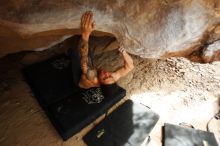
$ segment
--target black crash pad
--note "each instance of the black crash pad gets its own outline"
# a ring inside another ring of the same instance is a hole
[[[105,97],[101,103],[88,104],[82,99],[83,95],[81,90],[73,88],[71,62],[70,58],[65,55],[61,55],[42,62],[31,65],[23,69],[23,73],[26,80],[30,86],[33,92],[39,103],[54,126],[63,139],[66,140],[78,132],[83,128],[92,122],[98,117],[105,113],[112,106],[125,96],[126,92],[122,87],[116,86],[117,88],[115,94],[111,97]]]
[[[140,146],[149,135],[149,134],[157,122],[159,118],[159,116],[148,108],[141,104],[130,101],[132,100],[128,100],[120,106],[108,116],[99,124],[93,129],[83,138],[85,142],[88,146],[123,146],[127,145],[136,146]]]
[[[213,133],[199,130],[194,129],[190,128],[187,128],[176,125],[165,123],[163,133],[163,145],[166,146],[218,146],[218,145],[215,138]]]

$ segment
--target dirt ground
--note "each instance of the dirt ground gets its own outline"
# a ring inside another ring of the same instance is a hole
[[[132,56],[135,65],[135,69],[117,83],[127,90],[127,97],[144,104],[148,106],[161,116],[159,121],[151,133],[151,139],[150,146],[161,146],[161,128],[164,123],[169,123],[178,124],[182,122],[188,123],[192,125],[197,129],[206,130],[207,123],[209,122],[209,130],[214,133],[220,145],[220,121],[211,118],[219,111],[220,89],[220,62],[215,62],[208,64],[193,63],[183,58],[170,58],[165,60],[147,59],[143,59],[136,56]],[[0,145],[3,146],[63,146],[84,146],[85,144],[82,139],[83,135],[98,123],[99,119],[65,142],[63,142],[61,138],[53,127],[34,97],[29,87],[26,83],[21,73],[21,68],[28,64],[59,54],[58,51],[31,52],[26,52],[9,55],[0,59]],[[95,62],[96,66],[105,68],[107,65],[109,70],[114,70],[123,64],[123,62],[118,54],[117,50],[113,50],[101,54],[97,53]]]

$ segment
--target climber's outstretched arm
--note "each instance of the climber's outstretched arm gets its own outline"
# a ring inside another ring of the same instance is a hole
[[[115,81],[116,81],[120,78],[126,75],[132,70],[133,70],[134,66],[133,64],[133,60],[129,54],[127,53],[123,47],[119,47],[119,53],[120,51],[122,55],[124,60],[124,66],[119,69],[112,74],[113,78],[114,76]]]

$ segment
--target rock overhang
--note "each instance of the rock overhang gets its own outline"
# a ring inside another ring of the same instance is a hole
[[[158,0],[139,0],[135,1],[129,0],[101,1],[73,0],[65,0],[61,2],[57,0],[53,0],[44,1],[40,0],[34,1],[20,1],[12,0],[10,1],[2,0],[0,8],[0,41],[2,45],[0,48],[0,55],[3,56],[9,53],[18,52],[24,50],[42,50],[71,36],[80,33],[79,29],[81,15],[87,10],[91,10],[94,14],[94,19],[96,22],[96,30],[104,33],[98,33],[104,35],[105,32],[116,37],[118,41],[122,43],[128,52],[146,58],[164,58],[178,56],[188,57],[195,51],[200,51],[204,52],[206,42],[210,41],[215,33],[214,29],[219,26],[220,20],[220,2],[217,0],[168,0],[164,1]],[[220,46],[216,46],[215,50],[219,50]]]

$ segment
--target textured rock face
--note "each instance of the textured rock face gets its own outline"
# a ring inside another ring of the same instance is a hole
[[[180,56],[187,57],[193,60],[191,56],[196,55],[207,62],[220,59],[219,53],[220,47],[218,42],[213,48],[208,46],[220,39],[220,0],[135,0],[116,0],[112,1],[94,0],[46,0],[48,1],[38,0],[31,1],[27,0],[0,0],[0,56],[10,53],[25,50],[41,50],[57,43],[72,35],[79,33],[80,16],[87,10],[93,11],[97,31],[106,32],[115,36],[119,42],[122,42],[128,52],[146,58],[165,58],[173,56]],[[207,60],[207,50],[214,53],[210,53]]]

